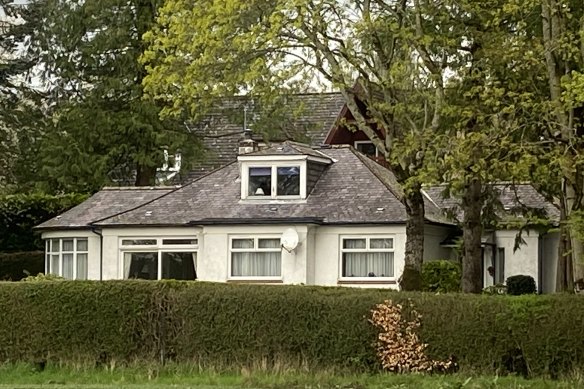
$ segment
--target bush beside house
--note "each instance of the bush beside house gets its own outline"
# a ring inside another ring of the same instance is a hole
[[[427,345],[427,357],[437,360],[449,360],[453,355],[463,371],[502,373],[509,370],[506,361],[519,354],[532,375],[559,375],[584,367],[584,343],[577,340],[584,338],[584,316],[574,314],[584,307],[584,300],[578,296],[493,296],[391,292],[386,290],[369,290],[296,286],[267,286],[216,284],[170,281],[160,282],[130,281],[86,282],[74,281],[40,282],[0,283],[0,362],[46,360],[68,363],[79,362],[135,361],[159,362],[161,358],[221,367],[284,364],[290,366],[333,367],[372,371],[381,369],[374,347],[378,332],[370,322],[372,308],[389,299],[404,306],[404,318],[412,306],[420,315],[419,339]]]
[[[34,226],[60,214],[87,199],[88,195],[78,194],[68,194],[59,196],[40,194],[20,194],[0,196],[0,280],[20,280],[28,274],[36,274],[44,271],[44,258],[42,254],[44,246],[39,234],[33,231]]]

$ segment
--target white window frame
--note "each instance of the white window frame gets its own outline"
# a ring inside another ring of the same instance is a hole
[[[271,281],[283,281],[283,261],[282,254],[281,235],[268,234],[266,235],[259,235],[235,235],[229,236],[228,276],[227,280]],[[232,252],[280,252],[280,276],[232,276]],[[233,249],[233,240],[237,239],[254,239],[254,249],[247,248],[237,249]],[[280,240],[280,246],[278,249],[274,248],[259,248],[258,239],[276,239]]]
[[[119,237],[119,241],[118,245],[119,249],[119,273],[120,279],[126,279],[124,272],[124,253],[136,253],[157,252],[157,280],[162,280],[162,254],[166,252],[179,252],[196,253],[194,264],[195,273],[198,277],[197,270],[197,266],[199,259],[199,241],[198,236],[176,236],[139,236]],[[156,245],[123,245],[122,242],[126,240],[156,240]],[[185,245],[169,244],[163,244],[163,240],[173,240],[171,239],[188,240],[196,240],[196,244]]]
[[[73,254],[73,276],[72,280],[78,280],[77,268],[78,254],[85,254],[87,258],[87,269],[89,264],[89,239],[86,237],[60,237],[58,238],[47,238],[45,242],[45,273],[52,274],[63,277],[63,254]],[[53,273],[51,266],[51,260],[54,255],[59,255],[59,270],[58,274]],[[63,251],[63,240],[73,240],[73,251]],[[87,243],[87,250],[83,251],[77,250],[78,244],[78,240],[85,240]],[[52,240],[59,240],[59,252],[53,251]],[[84,280],[88,280],[88,274],[86,274]]]
[[[242,172],[241,199],[259,200],[266,199],[306,199],[306,182],[307,178],[306,171],[306,161],[298,160],[291,160],[289,161],[282,161],[266,163],[258,162],[244,162],[242,165]],[[277,169],[280,167],[299,167],[300,172],[299,195],[277,195]],[[249,195],[249,173],[252,168],[271,168],[271,196],[259,196]]]
[[[396,281],[395,246],[396,240],[395,235],[387,234],[368,234],[364,235],[339,235],[339,281],[354,281],[359,282],[366,281],[374,283],[379,282]],[[343,276],[343,253],[350,253],[352,252],[356,253],[363,252],[393,252],[393,277],[349,277]],[[370,249],[370,239],[392,239],[392,249]],[[362,249],[345,249],[343,244],[346,239],[366,239],[366,248]]]
[[[359,141],[355,141],[354,144],[355,149],[359,150],[358,147],[358,145],[363,144],[369,144],[374,145],[372,141],[368,140],[363,140]],[[376,158],[379,157],[379,150],[375,145],[375,156]]]

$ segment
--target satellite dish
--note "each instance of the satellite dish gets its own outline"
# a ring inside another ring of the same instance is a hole
[[[284,249],[289,252],[290,252],[296,248],[299,242],[299,238],[298,234],[296,230],[292,228],[288,228],[282,233],[281,240],[281,244]]]

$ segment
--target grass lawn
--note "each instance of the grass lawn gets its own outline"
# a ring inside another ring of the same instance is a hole
[[[0,365],[0,388],[22,389],[27,388],[41,388],[45,389],[58,388],[106,389],[115,388],[150,388],[154,389],[187,388],[207,389],[240,388],[268,388],[275,389],[296,388],[300,389],[323,388],[347,389],[374,388],[400,388],[442,389],[453,388],[523,388],[527,389],[554,388],[577,388],[584,387],[584,380],[553,381],[540,379],[527,380],[515,377],[473,377],[461,375],[439,376],[403,375],[380,374],[376,375],[347,375],[323,372],[319,373],[291,372],[276,373],[260,371],[251,373],[245,370],[235,373],[219,373],[181,366],[167,367],[163,369],[130,367],[105,369],[60,367],[50,366],[41,372],[35,371],[31,365],[20,364],[18,365]]]

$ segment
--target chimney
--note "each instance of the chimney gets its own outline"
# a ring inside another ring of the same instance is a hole
[[[239,141],[238,155],[248,154],[253,152],[258,151],[258,143],[252,139],[252,129],[245,129],[243,134],[243,138]]]

